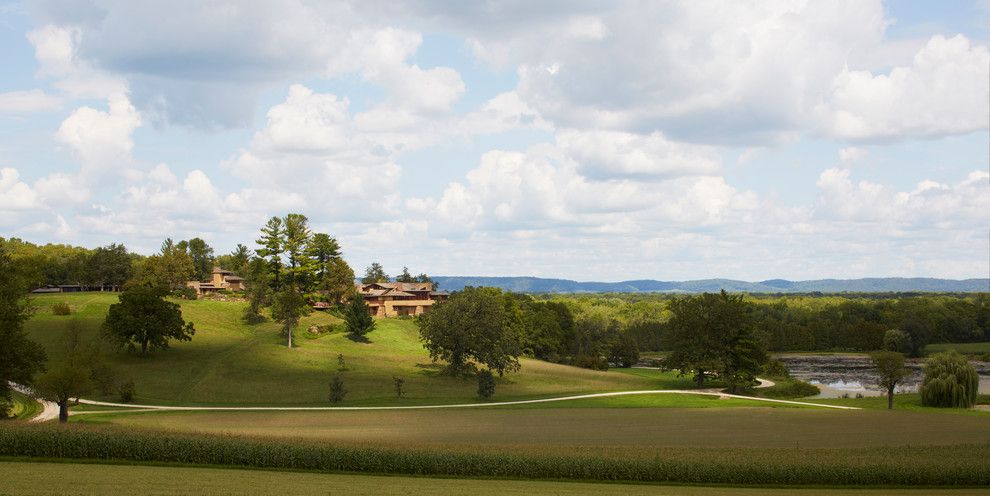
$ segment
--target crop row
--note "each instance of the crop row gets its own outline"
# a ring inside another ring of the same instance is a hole
[[[324,445],[311,442],[126,430],[103,427],[61,427],[0,424],[0,456],[190,464],[334,472],[359,472],[446,476],[722,484],[805,485],[990,486],[990,444],[941,447],[837,449],[759,449],[747,448],[709,449],[669,448],[655,450],[651,455],[636,458],[525,452],[416,449]]]

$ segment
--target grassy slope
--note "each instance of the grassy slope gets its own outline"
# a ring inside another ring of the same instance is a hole
[[[37,401],[23,394],[16,391],[12,391],[12,407],[9,413],[18,420],[27,420],[41,413],[43,409],[42,405]]]
[[[383,405],[399,403],[394,396],[393,376],[404,377],[407,394],[400,404],[454,403],[476,401],[475,381],[442,376],[419,342],[416,326],[411,320],[379,320],[377,329],[368,335],[369,343],[354,342],[340,333],[309,340],[297,329],[294,349],[287,349],[273,322],[248,327],[239,320],[244,303],[201,300],[180,302],[185,320],[193,321],[198,331],[191,342],[175,342],[171,349],[146,357],[120,352],[111,355],[111,363],[116,366],[122,378],[133,377],[137,387],[136,402],[167,404],[268,404],[325,405],[329,379],[337,370],[337,354],[344,354],[347,370],[342,373],[348,393],[345,405]],[[503,400],[619,390],[689,387],[690,382],[673,374],[653,371],[635,372],[601,372],[524,359],[522,370],[500,379],[495,399]],[[44,344],[52,361],[62,360],[59,337],[75,318],[88,337],[95,339],[108,306],[117,300],[114,294],[82,293],[36,296],[37,313],[26,325],[32,339]],[[340,321],[324,313],[315,313],[303,319],[299,329]],[[51,303],[66,301],[73,309],[73,316],[52,316]]]
[[[770,495],[775,496],[860,495],[883,496],[899,494],[928,494],[930,490],[892,489],[790,489],[656,486],[623,484],[607,485],[589,483],[437,478],[279,472],[209,468],[48,463],[0,462],[0,467],[5,475],[4,494],[15,496],[50,494],[74,495],[109,494],[119,492],[121,481],[140,481],[140,484],[128,484],[128,493],[137,495],[190,494],[236,495],[245,494],[268,495],[325,495],[331,492],[356,496],[367,495],[422,495],[505,496],[539,494],[553,494],[561,496],[598,495],[604,491],[631,496],[708,495],[715,496]],[[950,492],[956,496],[987,494],[987,490],[963,489]],[[190,481],[195,481],[195,491],[190,486]]]

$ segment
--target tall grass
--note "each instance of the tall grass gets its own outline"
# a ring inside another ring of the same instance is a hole
[[[846,449],[737,449],[659,448],[652,457],[632,458],[580,455],[567,455],[533,452],[444,451],[433,449],[404,450],[358,446],[342,446],[252,438],[167,433],[159,431],[128,431],[106,428],[10,425],[0,425],[0,456],[137,461],[141,462],[250,467],[328,472],[360,472],[471,477],[696,483],[716,484],[985,486],[990,484],[990,444],[938,447]]]

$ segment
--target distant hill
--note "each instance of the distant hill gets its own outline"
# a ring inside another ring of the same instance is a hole
[[[467,286],[487,286],[501,288],[508,291],[529,293],[636,292],[677,292],[686,293],[715,292],[723,289],[732,292],[767,293],[781,293],[898,292],[990,292],[990,279],[971,279],[959,280],[928,278],[894,278],[828,279],[797,281],[775,279],[753,282],[725,279],[711,279],[684,281],[637,280],[617,282],[579,282],[571,280],[530,277],[503,277],[439,276],[433,278],[443,290],[455,291]]]

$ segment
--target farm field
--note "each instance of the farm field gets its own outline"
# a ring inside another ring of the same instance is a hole
[[[551,494],[559,496],[599,495],[606,491],[632,496],[710,495],[715,496],[794,496],[855,495],[883,496],[907,494],[931,494],[931,490],[923,488],[867,489],[841,489],[747,488],[613,484],[607,486],[597,483],[438,478],[280,472],[235,469],[28,462],[0,462],[5,478],[4,493],[12,496],[109,494],[119,490],[121,480],[142,482],[128,485],[128,493],[136,495],[189,494],[189,480],[194,480],[200,493],[219,495],[325,495],[329,492],[358,496],[385,495],[508,496],[516,495]],[[984,495],[990,492],[984,489],[954,489],[943,492],[956,496]]]
[[[325,405],[329,378],[338,371],[337,356],[343,354],[347,371],[341,372],[348,392],[346,406],[467,403],[477,401],[475,381],[442,376],[419,342],[417,328],[412,320],[380,319],[377,328],[368,335],[369,343],[352,341],[341,331],[311,339],[304,330],[313,325],[340,324],[340,319],[318,311],[303,319],[295,334],[296,347],[288,350],[274,323],[268,322],[251,327],[240,321],[244,303],[206,300],[178,300],[185,319],[194,323],[197,331],[191,342],[174,342],[170,349],[145,357],[123,352],[110,353],[109,360],[123,378],[133,378],[138,391],[134,403],[200,405]],[[674,389],[691,387],[690,380],[655,371],[641,373],[601,372],[522,358],[522,370],[499,380],[495,400],[521,399],[635,389]],[[37,311],[26,325],[30,338],[42,344],[55,364],[63,358],[59,338],[75,319],[86,339],[96,339],[108,306],[118,300],[115,293],[80,293],[32,297]],[[51,304],[66,301],[74,311],[70,316],[52,316]],[[395,397],[392,377],[404,377],[406,396],[399,402]]]
[[[598,448],[607,446],[629,448],[649,455],[657,447],[847,448],[990,443],[989,415],[971,416],[903,411],[837,411],[796,408],[557,408],[551,409],[492,409],[389,411],[288,412],[198,412],[86,414],[73,417],[72,422],[108,424],[121,427],[220,434],[231,434],[397,447],[454,446],[518,449],[539,447],[566,452],[575,447]]]

